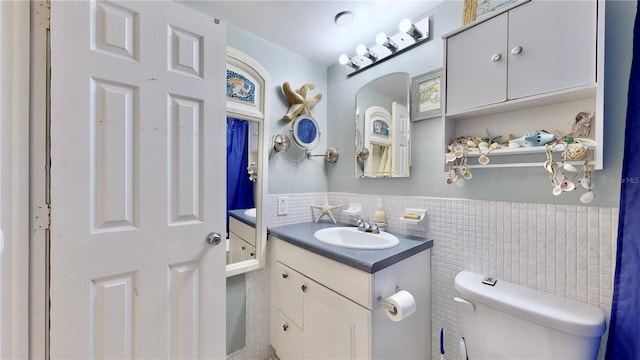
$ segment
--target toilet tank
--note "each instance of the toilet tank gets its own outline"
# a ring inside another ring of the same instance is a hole
[[[600,308],[573,300],[546,293],[504,281],[498,280],[494,286],[483,284],[484,276],[463,270],[455,278],[455,287],[461,297],[457,298],[463,329],[463,343],[461,340],[461,353],[465,346],[468,359],[596,359],[600,343],[600,339],[605,329],[605,320],[604,313]]]

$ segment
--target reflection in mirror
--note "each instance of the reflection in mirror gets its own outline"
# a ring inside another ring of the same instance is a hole
[[[410,77],[408,73],[397,72],[380,77],[363,86],[356,94],[355,127],[355,148],[356,152],[355,167],[356,177],[371,178],[410,177],[410,131],[409,106]]]
[[[228,213],[227,230],[228,235],[227,246],[227,264],[233,264],[256,258],[256,217],[257,213],[256,204],[256,183],[260,175],[258,171],[258,152],[259,124],[255,122],[227,117],[227,209]]]

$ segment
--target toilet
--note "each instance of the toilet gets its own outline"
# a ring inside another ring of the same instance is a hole
[[[602,335],[605,330],[605,313],[597,307],[500,280],[491,285],[493,279],[487,279],[482,275],[466,271],[462,271],[455,276],[455,287],[460,296],[455,298],[462,323],[462,336],[460,340],[460,359],[582,359],[596,359]]]

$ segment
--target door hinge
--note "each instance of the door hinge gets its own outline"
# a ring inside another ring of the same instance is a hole
[[[50,219],[51,209],[49,204],[42,204],[44,205],[39,205],[35,207],[33,217],[33,230],[48,230],[50,227]]]
[[[37,3],[35,10],[36,17],[39,25],[44,27],[46,29],[50,29],[50,14],[51,16],[50,4],[44,1],[41,1]]]

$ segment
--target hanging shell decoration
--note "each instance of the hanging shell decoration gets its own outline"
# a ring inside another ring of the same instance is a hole
[[[316,95],[312,98],[308,100],[309,91],[315,88],[314,84],[309,83],[302,85],[300,89],[294,90],[288,82],[284,82],[282,89],[283,93],[287,98],[291,105],[287,112],[283,117],[285,120],[290,121],[294,119],[299,115],[304,114],[311,116],[311,110],[315,105],[321,101],[323,95],[320,93]]]
[[[551,183],[553,187],[552,192],[554,196],[558,196],[565,192],[574,191],[577,187],[573,180],[577,177],[578,170],[572,165],[565,161],[570,160],[584,160],[583,169],[583,176],[577,182],[586,192],[580,196],[580,201],[586,204],[590,203],[594,200],[595,196],[592,190],[593,186],[591,178],[591,167],[589,164],[588,156],[590,152],[587,146],[580,141],[569,138],[562,142],[545,145],[547,160],[543,165],[549,174]],[[553,154],[554,150],[561,151],[561,158],[558,164],[553,158]]]
[[[470,136],[457,137],[448,147],[448,151],[445,155],[445,160],[448,167],[448,172],[446,180],[446,184],[455,184],[460,187],[465,186],[465,181],[472,178],[471,172],[467,164],[468,162],[467,156],[469,152],[474,152],[479,154],[478,163],[482,165],[487,165],[490,161],[488,156],[489,152],[502,147],[502,145],[496,141],[502,136],[492,137],[487,130],[487,137],[483,138]]]

